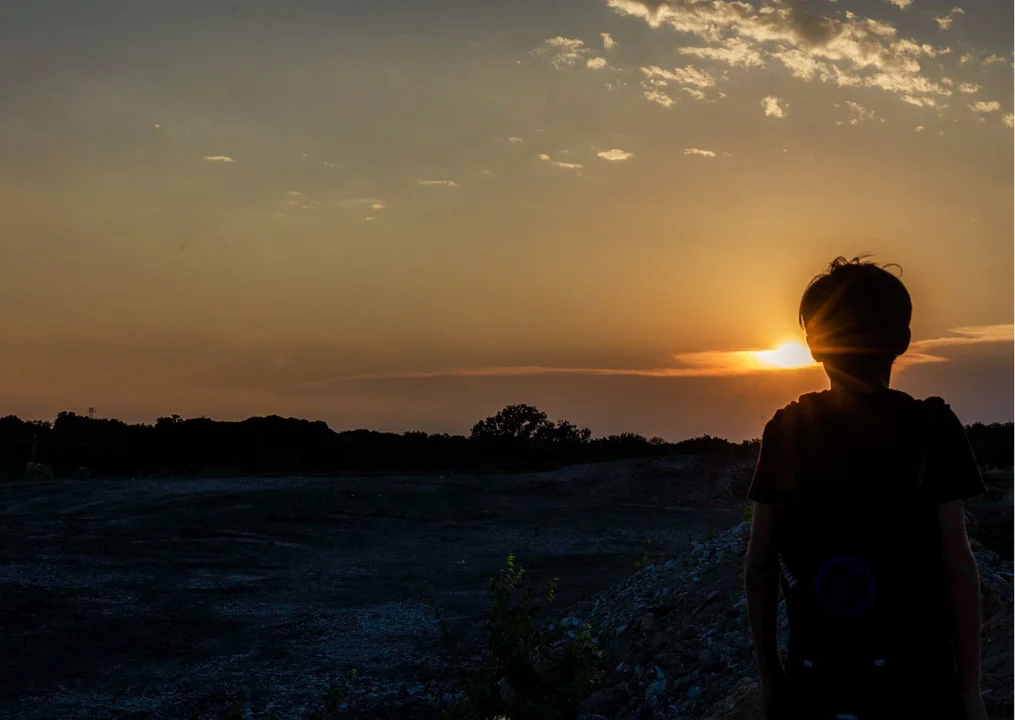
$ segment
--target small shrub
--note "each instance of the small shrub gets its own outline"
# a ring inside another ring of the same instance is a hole
[[[549,581],[541,591],[522,583],[525,570],[516,565],[514,556],[509,555],[501,572],[489,581],[491,605],[485,629],[485,647],[478,658],[463,659],[457,643],[448,630],[443,615],[433,599],[428,586],[423,587],[424,600],[434,613],[443,640],[456,667],[460,699],[452,703],[438,702],[446,720],[572,720],[577,717],[580,704],[592,691],[598,681],[600,652],[586,623],[570,630],[559,623],[547,626],[542,615],[555,598],[556,579]]]
[[[651,554],[653,549],[651,540],[646,540],[641,557],[635,562],[633,566],[635,570],[639,570],[647,566],[652,564]]]

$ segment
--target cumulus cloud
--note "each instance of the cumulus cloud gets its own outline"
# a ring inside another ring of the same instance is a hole
[[[784,118],[786,113],[782,100],[774,96],[767,96],[762,99],[761,104],[764,110],[764,114],[769,117]]]
[[[941,30],[948,30],[951,26],[953,22],[953,18],[946,16],[941,17],[935,17],[934,20],[937,23]]]
[[[1002,123],[1011,130],[1015,125],[1015,120],[1012,113],[1009,113],[1002,116]]]
[[[598,151],[597,156],[605,160],[614,162],[627,160],[633,158],[634,154],[631,152],[615,148],[610,150]]]
[[[905,9],[912,4],[912,0],[883,0],[901,9]]]
[[[617,45],[616,41],[613,38],[610,33],[605,32],[601,34],[602,43],[604,49],[609,50],[613,48]]]
[[[554,160],[547,153],[542,153],[536,156],[541,161],[546,162],[555,167],[563,169],[582,169],[584,165],[577,163],[573,163]]]
[[[923,126],[915,126],[914,131],[918,133],[922,133],[925,129],[925,127]]]
[[[852,125],[858,125],[874,119],[875,115],[874,111],[868,109],[859,103],[852,101],[846,101],[848,112],[848,122]]]
[[[451,188],[455,188],[459,187],[456,181],[444,179],[418,179],[415,184],[422,186],[443,186]]]
[[[645,98],[652,102],[656,103],[668,109],[676,102],[667,94],[657,89],[645,90],[644,94]]]
[[[595,57],[593,58],[589,58],[586,62],[586,67],[592,69],[596,69],[596,70],[605,68],[608,64],[606,59],[601,57]]]
[[[909,95],[905,95],[901,98],[903,102],[920,107],[936,107],[937,103],[933,98],[921,97],[916,97]]]
[[[975,112],[986,113],[996,112],[1000,110],[1000,103],[996,101],[978,101],[968,107]]]
[[[743,67],[761,66],[773,58],[779,60],[796,77],[807,80],[816,79],[843,87],[868,87],[905,95],[927,94],[950,95],[951,91],[922,74],[921,59],[937,57],[950,51],[899,37],[895,27],[887,23],[860,17],[850,12],[834,17],[823,17],[808,11],[799,3],[771,3],[758,7],[738,0],[703,2],[688,0],[662,2],[658,0],[606,0],[607,5],[619,14],[641,18],[653,28],[668,27],[681,33],[696,36],[710,44],[707,48],[684,48],[679,52]],[[896,0],[896,4],[908,6],[908,1]]]
[[[204,156],[203,159],[207,161],[213,162],[228,163],[235,163],[236,160],[228,156],[214,155],[212,156]]]
[[[959,92],[969,94],[974,94],[978,92],[982,89],[982,86],[976,84],[968,83],[960,83],[959,88]]]
[[[716,158],[716,153],[712,151],[703,149],[695,148],[688,148],[683,151],[683,155],[695,155],[704,157],[709,158]]]
[[[549,57],[554,67],[572,66],[581,59],[588,54],[589,50],[585,46],[583,41],[576,39],[558,36],[546,39],[541,47],[534,50],[533,54]]]

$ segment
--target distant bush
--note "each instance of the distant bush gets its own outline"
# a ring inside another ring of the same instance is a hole
[[[454,686],[459,698],[452,702],[436,699],[445,720],[570,720],[577,718],[580,704],[594,689],[599,679],[600,652],[587,625],[576,621],[546,624],[545,608],[554,601],[555,578],[540,591],[522,583],[524,570],[516,565],[514,556],[508,555],[504,569],[489,581],[491,605],[485,629],[485,646],[478,658],[464,658],[427,586],[423,588],[424,600],[433,612],[442,638],[456,671]]]

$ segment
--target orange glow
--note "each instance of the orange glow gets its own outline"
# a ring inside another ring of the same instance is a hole
[[[752,354],[764,364],[779,368],[790,369],[811,366],[816,364],[812,357],[808,348],[800,343],[794,342],[787,342],[772,350],[756,351]]]

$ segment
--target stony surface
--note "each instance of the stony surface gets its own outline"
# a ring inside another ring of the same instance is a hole
[[[587,617],[600,637],[610,672],[604,684],[585,704],[583,718],[599,716],[621,720],[684,720],[697,717],[712,720],[761,720],[752,645],[742,585],[742,563],[750,528],[745,522],[713,539],[693,544],[683,556],[646,568],[597,598]],[[982,578],[985,699],[992,719],[1012,716],[1012,564],[977,543],[974,547]],[[780,615],[785,632],[785,612]]]

